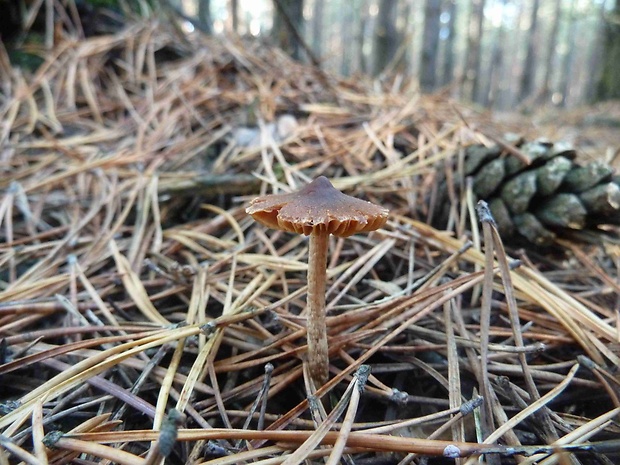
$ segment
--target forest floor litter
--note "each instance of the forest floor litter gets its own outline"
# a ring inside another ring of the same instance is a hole
[[[561,239],[549,250],[526,244],[504,244],[486,210],[459,186],[457,156],[470,144],[494,145],[510,131],[530,140],[541,137],[570,139],[581,156],[617,166],[618,134],[614,124],[587,116],[620,114],[617,104],[565,112],[565,124],[557,117],[492,117],[489,113],[452,102],[445,94],[423,96],[413,90],[330,76],[259,43],[224,38],[186,37],[161,22],[140,22],[109,36],[62,41],[32,75],[12,66],[5,51],[0,48],[0,170],[0,463],[147,463],[212,464],[341,463],[364,464],[453,463],[474,464],[483,453],[488,463],[611,464],[620,446],[620,249],[617,226],[587,243]],[[255,196],[296,190],[324,175],[340,190],[391,210],[383,229],[329,241],[326,302],[329,349],[329,380],[322,387],[311,384],[306,361],[307,236],[266,229],[244,211]],[[441,181],[448,180],[451,217],[443,228],[433,227]]]

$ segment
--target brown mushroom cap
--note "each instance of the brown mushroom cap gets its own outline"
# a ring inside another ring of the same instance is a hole
[[[307,235],[317,232],[326,232],[339,237],[347,237],[359,232],[373,231],[381,227],[386,223],[388,216],[388,210],[371,203],[346,195],[334,188],[327,178],[322,175],[295,193],[267,195],[253,199],[246,211],[257,221],[270,228]]]

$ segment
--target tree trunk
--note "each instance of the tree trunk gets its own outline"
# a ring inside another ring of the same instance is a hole
[[[359,68],[359,59],[363,46],[361,29],[357,30],[354,28],[361,28],[361,8],[357,8],[349,4],[349,1],[342,4],[341,15],[339,19],[341,30],[342,43],[346,49],[346,53],[341,53],[340,72],[343,76],[348,76]]]
[[[413,2],[407,2],[408,8],[407,16],[408,18],[403,31],[402,40],[406,42],[407,50],[406,49],[407,56],[405,61],[406,65],[405,72],[407,76],[420,76],[420,51],[421,37],[418,33],[419,28],[419,24],[423,24],[423,16],[424,12],[420,9],[418,4]]]
[[[371,27],[372,23],[370,15],[370,0],[362,0],[362,4],[360,7],[360,18],[358,23],[357,38],[357,42],[359,45],[359,53],[358,57],[359,61],[358,68],[361,73],[370,74],[370,68],[371,56],[364,47],[372,38],[372,34]]]
[[[605,41],[605,35],[606,13],[605,2],[601,2],[599,6],[595,22],[592,28],[595,32],[595,36],[589,48],[589,56],[587,62],[587,69],[592,71],[588,75],[585,85],[584,96],[585,102],[591,104],[596,102],[599,82],[603,73],[603,49]]]
[[[596,101],[620,98],[620,4],[620,0],[616,0],[615,5],[609,19],[606,24],[604,35],[603,60],[602,72],[598,83],[596,97]]]
[[[295,59],[299,60],[301,57],[301,51],[302,47],[297,37],[301,37],[303,33],[303,0],[274,0],[275,13],[273,31],[275,42],[279,47]]]
[[[395,55],[398,45],[398,36],[395,25],[398,2],[394,0],[380,0],[379,5],[377,21],[375,32],[374,62],[373,73],[376,76],[382,72],[391,61]]]
[[[412,10],[416,6],[412,6],[410,2],[399,2],[399,7],[397,13],[397,19],[394,24],[400,24],[400,26],[397,30],[397,35],[398,45],[395,58],[393,60],[393,66],[392,71],[400,75],[408,76],[410,67],[410,62],[412,55],[412,49],[413,43],[411,29],[409,26],[412,20]]]
[[[231,0],[229,4],[230,24],[231,29],[234,33],[238,33],[239,31],[238,5],[238,0]]]
[[[447,36],[445,40],[444,53],[444,57],[442,75],[441,84],[445,86],[451,83],[454,78],[454,51],[455,35],[456,13],[456,0],[449,0],[447,3],[447,7],[445,12],[449,16],[445,27]]]
[[[511,83],[495,98],[496,107],[503,109],[511,109],[517,105],[518,95],[518,91],[517,86],[512,84],[518,79],[521,68],[521,63],[517,58],[519,55],[520,45],[523,41],[524,34],[520,33],[520,29],[524,14],[524,7],[523,2],[519,2],[515,5],[517,9],[516,16],[514,23],[516,27],[512,32],[511,39],[505,45],[505,52],[506,56],[514,58],[505,61],[505,65],[500,78],[500,82],[505,83]]]
[[[486,107],[493,107],[500,92],[501,78],[504,60],[505,29],[505,13],[504,9],[507,1],[503,0],[502,3],[501,21],[499,26],[496,30],[491,53],[491,60],[489,65],[488,78],[485,90],[482,94],[482,99],[481,103]]]
[[[469,18],[469,22],[466,59],[461,96],[478,102],[479,94],[481,57],[481,44],[483,32],[484,12],[484,8],[485,0],[471,0],[471,8]]]
[[[322,51],[324,23],[323,18],[324,4],[324,0],[314,0],[313,12],[312,21],[312,48],[316,57],[319,58],[321,57]],[[342,8],[347,8],[344,4]],[[345,44],[349,44],[346,41]]]
[[[362,0],[362,4],[360,8],[361,13],[359,23],[359,36],[357,41],[360,45],[359,50],[359,70],[363,73],[370,74],[370,67],[369,63],[371,62],[369,54],[366,51],[364,46],[367,40],[371,40],[371,34],[370,27],[371,29],[370,9],[369,0]]]
[[[527,51],[523,70],[520,81],[519,94],[519,101],[523,101],[532,93],[535,81],[536,65],[536,46],[538,37],[537,30],[538,22],[537,20],[538,16],[539,0],[534,0],[532,8],[528,39]]]
[[[426,0],[421,60],[420,84],[423,91],[430,92],[436,87],[436,73],[439,42],[440,17],[441,11],[441,0]]]
[[[547,41],[547,48],[545,60],[545,71],[541,88],[537,99],[539,103],[544,103],[549,99],[550,93],[551,72],[555,69],[554,62],[554,58],[556,51],[558,31],[559,31],[559,25],[561,21],[561,0],[556,0],[556,1],[552,18],[552,27],[549,38]]]
[[[560,68],[560,80],[559,89],[560,99],[558,102],[559,106],[566,106],[570,85],[570,81],[572,70],[572,66],[575,53],[575,29],[576,25],[575,8],[575,0],[571,0],[570,5],[569,24],[567,28],[567,37],[566,41],[567,45],[567,50],[562,58],[562,62]]]
[[[198,18],[200,27],[205,33],[210,34],[212,33],[212,25],[210,7],[210,0],[198,0]]]

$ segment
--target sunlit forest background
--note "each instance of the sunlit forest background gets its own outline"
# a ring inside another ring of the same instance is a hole
[[[619,50],[620,2],[613,0],[276,0],[169,0],[174,8],[188,19],[187,26],[224,36],[234,33],[277,44],[296,58],[317,64],[326,71],[346,76],[366,75],[393,82],[394,86],[419,88],[426,93],[443,89],[453,97],[501,110],[530,108],[547,104],[563,107],[572,107],[620,96]]]
[[[32,39],[34,31],[48,29],[42,40],[49,50],[53,42],[52,23],[75,24],[75,19],[57,14],[66,5],[73,6],[85,32],[96,28],[103,32],[130,15],[162,15],[173,19],[188,36],[199,32],[217,36],[224,40],[240,37],[279,47],[296,59],[313,64],[328,73],[355,78],[364,77],[373,78],[385,88],[419,90],[427,93],[441,91],[456,99],[499,110],[528,110],[541,106],[574,107],[620,97],[620,0],[243,0],[0,0],[0,35],[3,41],[19,46]]]

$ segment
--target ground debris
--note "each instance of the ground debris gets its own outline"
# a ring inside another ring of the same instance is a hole
[[[484,115],[438,95],[422,96],[413,90],[375,87],[361,80],[318,77],[315,70],[259,43],[194,36],[181,38],[162,21],[131,24],[117,34],[61,44],[33,76],[8,67],[0,111],[0,334],[5,354],[0,365],[0,455],[33,463],[67,463],[85,453],[94,461],[143,464],[170,423],[165,414],[173,411],[174,437],[163,449],[170,463],[299,459],[388,457],[398,463],[422,455],[453,457],[486,453],[558,455],[559,443],[583,452],[587,440],[597,441],[590,453],[606,454],[618,429],[618,292],[618,255],[610,242],[605,248],[566,243],[563,257],[539,256],[535,248],[520,251],[521,266],[504,269],[508,254],[495,234],[493,254],[485,255],[473,209],[456,197],[454,166],[465,147],[480,143],[488,148],[506,128]],[[330,361],[329,381],[324,386],[310,386],[305,359],[307,239],[255,225],[244,211],[251,195],[292,191],[323,175],[338,188],[391,210],[386,227],[367,235],[331,240],[326,300]],[[439,172],[445,169],[451,222],[441,231],[428,224],[438,207]],[[584,187],[577,198],[591,206],[618,195]],[[359,366],[370,367],[364,391],[353,388]],[[296,119],[293,130],[283,133],[273,130],[284,114]],[[481,446],[475,433],[483,423],[486,436],[505,445]],[[253,129],[251,143],[237,143],[238,128]],[[45,433],[58,430],[53,448],[42,447]],[[505,149],[483,149],[480,163]],[[557,156],[572,160],[570,151],[557,149]],[[587,371],[579,367],[579,357],[588,357]]]

